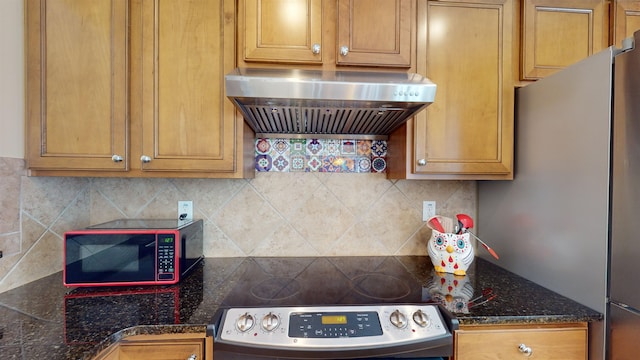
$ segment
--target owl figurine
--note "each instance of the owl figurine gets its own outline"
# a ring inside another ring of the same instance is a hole
[[[466,271],[474,259],[474,249],[470,242],[470,233],[459,234],[449,233],[442,233],[432,228],[432,233],[427,245],[428,249],[428,254],[433,264],[435,271],[440,272],[444,272],[462,276],[466,275]]]
[[[455,313],[469,313],[469,303],[474,293],[474,290],[468,276],[460,276],[448,273],[433,272],[431,281],[427,285],[428,291],[432,300],[442,304],[448,310]]]

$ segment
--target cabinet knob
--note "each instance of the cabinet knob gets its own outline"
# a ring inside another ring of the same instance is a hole
[[[147,163],[151,162],[151,157],[144,155],[142,155],[140,159],[143,163]]]
[[[197,356],[195,354],[191,354],[187,359],[188,360],[197,360]]]
[[[349,48],[346,46],[341,46],[340,49],[340,55],[345,56],[347,56],[349,52]]]
[[[532,349],[524,344],[520,344],[518,348],[519,351],[523,354],[528,357],[532,355]]]
[[[427,163],[426,159],[419,159],[417,162],[419,166],[425,166]]]
[[[112,161],[118,163],[118,162],[122,162],[123,161],[123,157],[119,155],[115,154],[112,157]]]
[[[320,54],[321,48],[320,44],[316,44],[318,43],[312,45],[312,53],[318,55],[316,54]]]

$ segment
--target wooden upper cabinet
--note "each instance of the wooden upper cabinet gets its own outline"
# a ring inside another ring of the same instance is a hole
[[[241,25],[238,30],[240,37],[244,39],[244,46],[241,50],[242,59],[248,61],[298,63],[322,63],[323,28],[322,19],[322,0],[240,0],[239,15]]]
[[[224,95],[224,75],[234,68],[234,21],[226,21],[234,18],[233,5],[224,6],[226,1],[194,0],[186,2],[182,0],[164,0],[144,1],[136,0],[133,7],[132,26],[132,47],[142,55],[132,61],[132,78],[142,80],[132,84],[132,118],[139,121],[142,126],[133,128],[134,139],[141,139],[141,144],[132,150],[133,161],[139,160],[142,171],[182,171],[195,172],[226,171],[231,172],[235,171],[236,129],[235,111],[232,104]]]
[[[128,108],[127,31],[128,2],[124,0],[101,1],[53,0],[26,0],[26,147],[27,167],[32,170],[43,169],[56,169],[69,170],[78,169],[124,171],[127,167]],[[123,161],[112,161],[113,156],[119,157]]]
[[[311,0],[240,0],[238,12],[239,24],[238,28],[239,34],[238,56],[242,63],[264,63],[297,64],[323,66],[329,70],[342,65],[409,68],[412,64],[412,42],[415,31],[415,0],[343,0],[333,1]]]
[[[31,175],[147,177],[253,177],[253,151],[244,145],[253,144],[253,133],[244,126],[234,107],[224,94],[224,75],[235,67],[235,0],[122,0],[100,1],[72,0],[26,0],[27,117],[27,165]]]
[[[337,52],[336,61],[338,65],[382,66],[405,67],[410,67],[412,63],[411,58],[412,54],[411,47],[413,36],[416,30],[413,18],[416,11],[416,2],[411,0],[343,0],[338,2]]]
[[[612,33],[612,41],[614,46],[621,47],[622,40],[633,35],[634,32],[640,30],[640,0],[616,0],[613,2]]]
[[[609,30],[609,16],[607,0],[525,0],[523,4],[522,29],[522,59],[521,80],[535,80],[549,75],[574,63],[602,50],[608,46]]]
[[[406,135],[397,131],[389,138],[388,167],[389,178],[467,179],[510,179],[513,175],[514,72],[512,40],[513,30],[513,4],[511,0],[427,1],[418,3],[418,49],[417,71],[437,84],[435,101],[407,124]],[[400,151],[406,142],[406,152]]]

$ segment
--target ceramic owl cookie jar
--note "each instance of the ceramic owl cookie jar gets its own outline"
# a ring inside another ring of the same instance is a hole
[[[433,264],[435,271],[450,273],[461,276],[466,275],[466,271],[474,259],[474,249],[470,241],[470,233],[453,234],[453,229],[445,230],[448,224],[448,219],[440,216],[436,216],[428,219],[428,226],[432,229],[432,233],[427,245],[428,254]]]

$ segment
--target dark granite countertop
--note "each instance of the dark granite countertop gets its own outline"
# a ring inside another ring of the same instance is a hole
[[[155,287],[68,288],[62,286],[61,272],[0,294],[0,359],[89,359],[100,350],[126,336],[140,334],[204,332],[217,309],[222,306],[314,304],[344,304],[368,302],[440,302],[456,313],[461,325],[478,324],[516,324],[601,321],[601,314],[477,257],[464,277],[435,273],[428,257],[414,256],[393,257],[279,258],[207,258],[201,266],[178,285]]]

